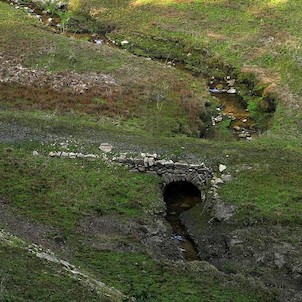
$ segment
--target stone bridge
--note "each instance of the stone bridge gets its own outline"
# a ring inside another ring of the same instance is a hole
[[[212,179],[213,175],[212,169],[206,167],[203,163],[199,164],[190,164],[183,162],[175,162],[171,160],[166,160],[158,159],[156,154],[142,154],[141,158],[124,158],[122,157],[114,158],[113,161],[125,164],[133,171],[145,172],[150,174],[162,176],[164,188],[170,183],[183,181],[191,183],[197,187],[201,191],[207,183],[208,181]]]

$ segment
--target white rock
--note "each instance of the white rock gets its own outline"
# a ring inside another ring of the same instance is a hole
[[[66,152],[62,152],[60,156],[63,157],[68,157],[69,155],[70,154]]]
[[[243,123],[246,123],[247,121],[246,117],[245,119],[242,120]]]
[[[147,160],[148,166],[150,167],[154,165],[155,161],[153,157],[149,157]]]
[[[99,145],[99,150],[100,150],[106,153],[109,152],[111,152],[113,148],[113,146],[111,144],[107,143],[101,143],[100,147]]]
[[[227,167],[225,165],[221,164],[219,164],[219,171],[222,172],[225,170],[226,170]]]
[[[34,150],[32,153],[33,156],[39,156],[39,155],[38,151]]]
[[[123,40],[123,42],[122,40],[120,44],[123,46],[129,44],[129,41],[125,40]]]
[[[99,45],[101,45],[103,42],[103,40],[99,39],[94,40],[95,43]]]
[[[56,155],[56,153],[54,152],[49,152],[48,156],[53,157],[57,156]]]
[[[226,92],[230,94],[235,94],[236,93],[236,89],[232,87],[233,88],[228,89]]]
[[[216,123],[221,122],[223,118],[223,117],[219,115],[220,116],[215,117],[214,119]]]
[[[211,184],[214,186],[221,184],[225,183],[224,182],[221,178],[215,178],[217,177],[213,178],[211,181]]]
[[[76,158],[77,154],[73,152],[70,152],[69,154],[69,158]]]

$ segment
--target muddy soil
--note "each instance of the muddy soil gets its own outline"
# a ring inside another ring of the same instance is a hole
[[[175,261],[184,259],[180,249],[177,244],[172,238],[172,231],[169,225],[165,222],[164,218],[151,217],[143,220],[139,219],[134,220],[130,218],[122,216],[88,216],[79,221],[74,230],[75,235],[67,233],[60,229],[37,222],[30,218],[20,215],[17,210],[11,207],[5,200],[0,199],[0,227],[8,231],[12,234],[30,243],[43,246],[43,248],[49,249],[59,254],[67,259],[71,259],[73,252],[78,246],[72,242],[80,240],[82,244],[93,247],[98,250],[118,252],[145,253],[159,260],[170,260]]]
[[[301,227],[296,228],[278,225],[270,225],[262,224],[251,226],[236,225],[234,221],[218,221],[209,211],[205,211],[204,205],[199,205],[194,208],[182,214],[182,221],[190,231],[190,233],[197,245],[200,259],[210,263],[226,274],[241,274],[247,277],[260,281],[264,287],[269,289],[272,293],[276,294],[276,301],[302,301],[302,256]]]

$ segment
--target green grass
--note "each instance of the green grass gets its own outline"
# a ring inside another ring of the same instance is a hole
[[[99,297],[96,292],[92,291],[87,285],[83,285],[78,281],[69,276],[60,265],[50,263],[44,260],[39,259],[34,255],[29,254],[29,253],[18,248],[6,246],[0,243],[0,277],[1,283],[0,300],[4,302],[17,301],[66,301],[100,301],[107,302],[112,300]]]
[[[134,297],[139,301],[157,302],[176,301],[200,302],[213,301],[260,301],[271,301],[272,297],[261,291],[257,292],[253,287],[249,291],[239,278],[236,278],[223,276],[217,271],[203,263],[196,264],[195,268],[177,263],[174,264],[157,262],[146,255],[125,253],[101,252],[83,245],[76,253],[77,261],[96,274],[101,275],[104,281],[127,294]],[[239,283],[234,285],[234,281]]]
[[[184,61],[188,68],[194,71],[222,76],[233,71],[226,66],[230,65],[237,70],[234,74],[243,73],[248,78],[248,73],[253,73],[256,77],[255,81],[270,86],[269,91],[287,108],[286,113],[277,114],[274,123],[281,121],[288,124],[287,130],[295,134],[302,135],[291,124],[292,119],[297,124],[301,118],[301,102],[302,92],[300,83],[302,79],[300,69],[302,55],[300,46],[302,39],[299,23],[301,18],[302,4],[294,0],[284,1],[243,1],[239,2],[215,1],[158,1],[154,0],[146,1],[117,1],[97,0],[88,2],[83,0],[73,10],[78,11],[94,12],[94,17],[106,24],[115,24],[115,30],[107,35],[113,39],[119,41],[126,39],[131,43],[125,47],[132,52],[148,56],[161,57]],[[218,66],[220,72],[214,69]],[[296,107],[296,111],[291,110]]]
[[[184,135],[197,136],[199,129],[206,121],[200,119],[200,113],[206,111],[204,105],[206,100],[205,81],[195,78],[183,71],[165,68],[160,63],[138,58],[117,48],[110,47],[105,44],[100,46],[84,41],[54,33],[34,19],[30,18],[25,14],[1,2],[0,7],[0,24],[1,28],[0,49],[5,55],[5,59],[18,59],[23,66],[36,69],[45,73],[49,72],[53,77],[62,75],[68,79],[68,72],[75,72],[83,75],[83,80],[88,79],[92,72],[109,75],[116,81],[116,85],[109,85],[104,84],[92,87],[84,94],[71,93],[64,88],[57,91],[42,78],[35,83],[28,86],[15,83],[1,84],[0,95],[1,105],[5,108],[15,108],[25,110],[43,110],[51,113],[88,115],[96,119],[111,119],[113,124],[124,126],[146,133],[150,132],[156,136],[161,135],[174,136],[179,134]],[[102,99],[102,102],[95,102],[96,98]],[[16,50],[14,46],[17,42],[19,46]]]
[[[277,109],[268,131],[256,140],[249,142],[234,142],[226,128],[227,120],[219,125],[213,141],[190,138],[184,135],[194,135],[205,125],[215,106],[205,113],[205,81],[178,69],[164,68],[162,64],[133,56],[124,51],[105,45],[101,47],[61,35],[55,35],[36,21],[0,1],[0,52],[9,58],[21,58],[24,66],[48,71],[52,74],[75,72],[85,75],[90,72],[110,74],[119,84],[109,92],[100,89],[83,96],[75,96],[63,91],[59,93],[42,88],[3,84],[0,88],[1,122],[31,129],[37,136],[37,141],[2,143],[0,147],[0,196],[16,213],[64,231],[72,254],[72,260],[97,278],[142,301],[273,301],[273,297],[247,283],[244,276],[223,275],[206,263],[184,264],[163,263],[141,253],[122,253],[100,250],[88,244],[74,229],[78,222],[88,216],[112,215],[121,219],[154,219],[150,212],[160,212],[165,207],[161,200],[161,179],[143,174],[132,174],[122,167],[114,166],[100,160],[95,161],[48,158],[47,153],[58,147],[36,142],[45,139],[46,134],[60,139],[70,137],[80,141],[70,143],[71,151],[96,152],[101,141],[108,141],[121,151],[132,149],[147,152],[155,152],[170,158],[205,162],[219,177],[218,166],[223,162],[235,180],[221,185],[218,191],[223,201],[238,207],[233,224],[237,226],[258,224],[267,227],[278,224],[300,228],[302,223],[301,130],[301,40],[300,25],[302,6],[298,1],[235,1],[113,0],[73,1],[72,14],[93,14],[101,27],[115,29],[106,35],[119,42],[125,39],[130,42],[125,48],[138,55],[180,61],[191,71],[221,77],[230,72],[238,77],[239,86],[246,81],[258,84],[252,88],[256,97],[249,100],[249,108],[258,121],[265,120],[268,115],[257,116],[259,109],[267,111],[262,97],[278,99]],[[95,295],[70,278],[55,265],[50,265],[29,255],[15,247],[8,247],[0,244],[0,280],[4,280],[4,291],[0,292],[0,301],[30,301],[35,299],[57,301],[72,300],[95,301]],[[226,264],[226,270],[233,273],[241,270]],[[32,157],[32,150],[39,150],[40,157]],[[137,239],[130,237],[115,240],[131,240],[138,244]]]
[[[72,230],[79,218],[89,214],[118,214],[132,216],[143,216],[147,209],[158,207],[158,179],[144,174],[131,174],[124,168],[106,164],[100,160],[93,162],[87,160],[51,159],[47,157],[47,153],[40,157],[35,158],[31,154],[31,147],[21,146],[13,146],[12,152],[7,152],[8,146],[1,146],[1,152],[0,173],[2,182],[0,194],[9,204],[18,209],[22,213],[50,225],[55,225],[67,230]]]

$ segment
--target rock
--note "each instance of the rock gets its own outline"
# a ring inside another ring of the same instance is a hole
[[[39,156],[39,155],[38,151],[34,150],[32,153],[33,156]]]
[[[96,39],[95,41],[94,39],[95,44],[101,45],[103,42],[104,41],[100,39]]]
[[[219,164],[219,172],[224,172],[222,171],[226,170],[227,167],[225,165],[221,164]]]
[[[101,143],[100,147],[99,145],[99,150],[104,152],[107,153],[112,151],[113,147],[111,144],[107,143]]]
[[[234,238],[230,240],[229,245],[231,247],[235,247],[233,246],[239,245],[243,243],[243,241],[236,238]]]
[[[238,131],[242,130],[241,129],[241,127],[239,126],[235,126],[234,125],[233,130]]]
[[[222,173],[221,178],[223,181],[224,182],[229,182],[233,180],[233,177],[229,174],[223,174]]]
[[[123,42],[122,40],[120,44],[123,46],[129,44],[129,41],[125,40],[123,40]]]
[[[274,254],[275,258],[274,263],[279,269],[283,267],[285,263],[284,256],[282,254],[275,252]]]
[[[54,152],[49,152],[48,156],[53,157],[57,156],[56,155],[56,153]]]
[[[220,114],[219,116],[215,117],[214,120],[216,123],[221,122],[223,118]]]
[[[235,94],[236,93],[236,89],[232,87],[226,91],[228,94]]]
[[[147,160],[148,166],[150,167],[154,165],[155,161],[156,160],[152,157],[149,157]]]
[[[208,90],[212,93],[221,93],[221,91],[216,88],[212,88]]]
[[[63,157],[68,157],[70,155],[66,152],[62,152],[60,156]]]
[[[153,176],[157,176],[157,172],[155,171],[146,171],[146,173]]]
[[[145,166],[139,166],[138,169],[139,172],[145,172],[146,170]]]
[[[246,117],[245,119],[242,120],[243,123],[246,123],[247,121]]]
[[[218,201],[214,207],[214,217],[219,221],[226,221],[230,219],[235,213],[236,207],[233,205],[227,205],[220,201]]]
[[[212,185],[215,186],[219,184],[223,184],[225,182],[220,178],[216,178],[216,177],[212,179],[211,182]]]
[[[76,158],[77,154],[73,152],[70,152],[69,154],[69,158]]]
[[[235,79],[229,79],[228,78],[227,83],[229,87],[233,87],[235,83]]]
[[[240,138],[247,138],[248,136],[248,134],[244,132],[245,133],[241,133],[237,136]]]

